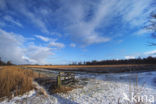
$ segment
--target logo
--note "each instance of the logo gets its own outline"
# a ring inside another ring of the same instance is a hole
[[[145,95],[137,93],[133,93],[133,91],[130,95],[129,97],[126,93],[123,93],[123,97],[120,101],[120,102],[124,102],[137,103],[154,103],[155,101],[154,95],[146,95],[145,93]]]

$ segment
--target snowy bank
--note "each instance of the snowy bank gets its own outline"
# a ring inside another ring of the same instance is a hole
[[[126,102],[130,102],[128,103],[132,104],[136,103],[131,99],[132,94],[133,96],[137,95],[137,97],[143,96],[144,97],[143,95],[147,95],[147,100],[149,101],[144,101],[146,104],[156,104],[156,72],[145,72],[143,73],[137,73],[139,74],[134,73],[106,74],[93,74],[86,73],[76,74],[76,79],[77,77],[80,81],[79,83],[87,82],[82,88],[78,88],[71,91],[67,93],[62,93],[50,95],[44,96],[46,95],[38,95],[38,94],[34,92],[32,93],[28,96],[25,95],[21,97],[16,97],[10,101],[9,102],[5,101],[1,103],[0,104],[24,104],[22,103],[31,104],[116,104],[120,102],[123,104],[126,104]],[[151,96],[154,96],[154,100],[153,103],[149,102],[152,101]]]

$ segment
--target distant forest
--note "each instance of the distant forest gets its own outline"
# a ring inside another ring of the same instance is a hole
[[[156,64],[156,57],[152,57],[150,56],[146,58],[129,59],[125,59],[115,60],[108,60],[96,61],[96,60],[84,62],[74,62],[71,64],[69,65],[110,65],[125,64]]]
[[[9,61],[5,62],[1,60],[1,57],[0,59],[0,66],[3,65],[14,65],[10,62],[12,61]]]

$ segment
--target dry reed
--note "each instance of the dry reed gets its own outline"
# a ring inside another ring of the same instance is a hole
[[[4,66],[6,67],[2,67],[2,69],[0,71],[0,98],[4,97],[8,97],[11,98],[13,96],[21,95],[33,89],[33,85],[32,82],[34,77],[35,79],[38,75],[31,70],[26,70],[19,68],[21,67],[11,66]]]

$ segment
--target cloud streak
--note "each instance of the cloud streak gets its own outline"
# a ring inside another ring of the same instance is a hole
[[[12,23],[13,24],[14,24],[20,27],[23,27],[23,25],[19,22],[15,20],[10,16],[5,16],[4,19],[5,20]]]
[[[63,48],[66,46],[62,43],[57,42],[53,41],[54,42],[50,42],[49,45],[50,47]]]
[[[150,13],[153,9],[151,6],[154,0],[99,0],[76,0],[78,1],[68,0],[67,1],[59,0],[54,2],[53,0],[43,1],[36,1],[26,0],[28,1],[22,0],[21,1],[15,0],[11,0],[13,1],[8,0],[4,1],[5,0],[1,0],[1,9],[3,10],[7,10],[9,6],[10,7],[15,11],[10,10],[8,11],[16,12],[13,14],[18,14],[20,13],[23,17],[24,19],[28,20],[37,27],[44,33],[46,34],[57,33],[57,32],[53,27],[54,27],[60,30],[58,32],[62,31],[64,36],[68,36],[71,40],[81,45],[85,46],[93,44],[102,43],[111,41],[115,37],[114,35],[118,33],[123,34],[125,34],[124,31],[133,28],[138,28],[142,27]],[[17,25],[17,26],[21,26],[21,24],[16,21],[16,22],[12,19],[11,18],[13,17],[6,18],[6,19],[11,22]],[[113,36],[110,35],[113,34]]]
[[[35,37],[40,39],[46,42],[48,42],[50,39],[41,35],[35,35]]]

